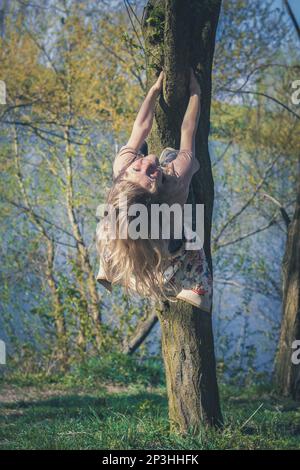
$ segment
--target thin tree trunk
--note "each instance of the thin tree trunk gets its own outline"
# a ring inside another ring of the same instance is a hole
[[[279,344],[275,362],[275,381],[280,393],[285,396],[291,396],[296,400],[300,400],[300,364],[293,363],[292,359],[292,355],[294,351],[293,346],[294,341],[300,341],[300,158],[299,160],[298,167],[299,181],[298,179],[297,197],[295,211],[293,218],[288,228],[288,234],[282,270],[283,274],[283,311],[281,328]],[[299,342],[297,347],[299,350]]]
[[[16,170],[16,175],[22,197],[28,209],[27,213],[30,220],[41,234],[42,234],[47,246],[45,274],[50,291],[52,295],[52,304],[53,308],[52,315],[54,319],[57,343],[57,352],[56,356],[60,363],[64,366],[66,365],[68,358],[68,350],[66,326],[63,310],[63,304],[58,288],[54,273],[54,241],[49,235],[32,208],[29,196],[26,189],[21,168],[18,137],[16,126],[13,126],[13,134],[14,154]]]
[[[67,212],[72,231],[76,242],[77,255],[81,265],[82,274],[84,274],[87,294],[85,297],[88,308],[88,313],[91,315],[93,323],[93,333],[95,340],[97,351],[101,350],[103,339],[101,324],[100,300],[95,277],[90,261],[89,253],[84,241],[78,221],[76,213],[74,201],[73,160],[73,151],[70,132],[71,133],[73,110],[72,92],[70,63],[68,58],[66,62],[66,82],[67,114],[67,120],[64,129],[65,152],[66,160],[66,200]],[[71,46],[68,38],[66,38],[66,44],[68,55],[71,51]]]
[[[45,272],[49,288],[52,294],[53,306],[53,315],[55,324],[57,341],[57,357],[60,363],[65,366],[67,365],[68,355],[68,345],[66,324],[63,309],[64,311],[63,303],[60,295],[58,289],[57,283],[55,278],[53,269],[54,267],[54,243],[52,239],[47,239],[47,263]]]
[[[221,3],[221,0],[169,0],[161,1],[149,0],[144,13],[143,26],[147,59],[147,76],[149,84],[153,82],[158,72],[163,66],[166,74],[166,85],[155,114],[155,124],[149,140],[150,151],[158,154],[166,145],[179,149],[181,124],[189,98],[189,67],[192,65],[200,82],[202,92],[200,121],[196,137],[196,155],[200,162],[200,169],[193,179],[191,193],[195,202],[205,204],[205,238],[204,247],[209,265],[212,271],[210,242],[214,189],[208,145],[210,118],[211,88],[211,74],[216,31]],[[162,331],[162,349],[165,365],[171,430],[183,433],[188,431],[197,432],[204,424],[221,425],[222,421],[217,383],[211,313],[207,313],[183,302],[179,302],[158,313]]]
[[[80,299],[78,303],[78,307],[79,311],[77,312],[78,328],[78,332],[76,338],[76,344],[78,351],[81,356],[86,353],[87,347],[88,338],[90,338],[91,329],[93,328],[92,322],[90,316],[87,314],[88,310],[88,305],[86,300],[85,283],[80,261],[79,259],[79,254],[77,251],[77,259],[76,268],[79,270],[76,274],[77,285],[80,295]]]
[[[67,211],[70,224],[76,243],[76,248],[78,252],[78,258],[80,261],[82,272],[85,273],[86,279],[86,287],[89,295],[86,295],[86,299],[89,311],[91,314],[94,326],[94,333],[97,349],[100,350],[102,343],[101,322],[100,301],[96,285],[95,277],[90,262],[88,250],[84,242],[76,215],[74,204],[73,175],[73,170],[72,165],[73,161],[70,137],[70,130],[68,126],[66,126],[64,133],[66,148],[66,193]]]

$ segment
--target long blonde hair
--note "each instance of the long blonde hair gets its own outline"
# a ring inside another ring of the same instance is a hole
[[[128,236],[120,238],[103,237],[103,226],[100,222],[97,227],[96,238],[96,244],[104,271],[108,280],[113,284],[122,284],[128,291],[133,290],[142,296],[154,297],[158,300],[165,299],[171,300],[169,296],[174,295],[174,288],[170,282],[166,288],[163,273],[166,268],[169,255],[168,246],[168,240],[162,239],[161,235],[158,239],[153,239],[149,236],[145,239],[133,239]],[[148,218],[148,230],[150,235],[151,227],[151,204],[160,204],[163,197],[159,189],[153,194],[141,186],[118,176],[109,192],[106,205],[115,211],[115,229],[118,236],[120,227],[125,221],[127,228],[132,218],[128,215],[128,211],[120,211],[120,195],[125,196],[128,208],[133,204],[142,204],[147,208]],[[109,211],[105,222],[110,225],[111,221]]]

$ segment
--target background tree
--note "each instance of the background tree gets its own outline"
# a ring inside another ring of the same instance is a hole
[[[73,3],[60,9],[56,22],[50,13],[54,5],[44,6],[44,16],[35,15],[35,9],[21,8],[14,2],[7,20],[5,34],[1,40],[1,77],[7,85],[7,104],[1,108],[2,137],[6,143],[1,149],[1,164],[6,176],[0,184],[10,187],[2,192],[2,217],[17,217],[16,231],[24,230],[24,225],[28,223],[28,237],[33,234],[40,249],[40,255],[28,260],[29,271],[36,264],[36,273],[42,285],[36,299],[38,305],[30,306],[31,312],[40,320],[40,326],[49,332],[50,351],[54,358],[65,361],[69,345],[74,359],[76,351],[82,356],[86,351],[104,350],[104,332],[110,329],[103,325],[101,295],[95,279],[95,254],[90,248],[92,241],[91,234],[96,224],[96,207],[104,196],[116,140],[121,128],[124,132],[137,100],[136,93],[142,87],[135,77],[135,83],[128,82],[135,64],[134,74],[139,78],[138,59],[134,58],[134,49],[125,13],[108,14],[105,10],[89,21],[85,21],[85,14],[89,14],[89,5]],[[43,304],[41,298],[42,291],[49,300],[48,305]],[[22,323],[26,314],[21,306]],[[110,330],[106,337],[109,343],[112,335]],[[52,29],[51,42],[47,28]],[[112,30],[116,40],[111,44]],[[110,142],[105,140],[110,133]],[[25,248],[23,256],[28,254]]]

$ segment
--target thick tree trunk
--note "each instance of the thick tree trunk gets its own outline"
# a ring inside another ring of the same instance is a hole
[[[166,145],[179,149],[181,124],[187,106],[189,94],[189,67],[192,65],[200,82],[202,92],[200,121],[196,137],[196,155],[200,162],[200,169],[193,178],[191,191],[195,202],[205,204],[205,237],[204,248],[210,268],[212,269],[210,243],[214,188],[208,145],[210,118],[211,86],[211,74],[216,32],[220,8],[221,0],[167,0],[161,1],[149,0],[145,10],[143,26],[148,64],[147,73],[149,84],[153,82],[158,71],[163,67],[166,74],[166,84],[155,115],[155,124],[149,140],[150,151],[158,154]],[[197,432],[205,424],[220,425],[222,421],[216,376],[216,370],[211,315],[186,303],[178,302],[158,314],[162,330],[162,350],[165,363],[171,430],[183,433],[188,431]]]
[[[300,400],[300,364],[293,363],[292,358],[294,341],[300,341],[300,159],[299,161],[299,181],[297,191],[296,207],[293,219],[289,225],[288,234],[285,253],[283,261],[283,314],[279,344],[275,365],[275,379],[279,392],[285,396],[292,396],[295,400]],[[298,343],[297,349],[300,348]]]

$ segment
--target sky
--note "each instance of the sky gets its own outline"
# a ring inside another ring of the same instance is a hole
[[[300,22],[300,0],[289,0],[290,5],[298,22],[299,24]],[[283,0],[274,0],[275,7],[276,6],[277,6],[281,8],[285,8],[283,2]]]

